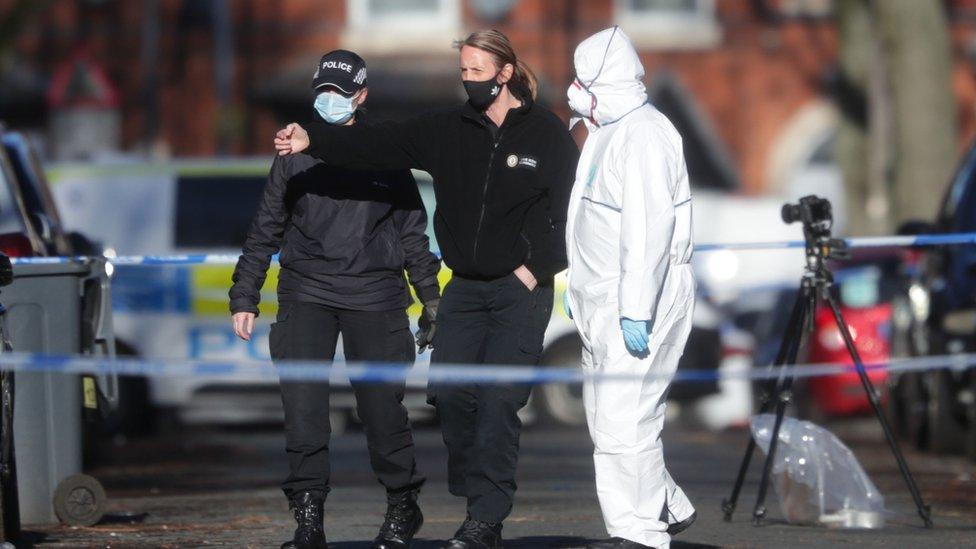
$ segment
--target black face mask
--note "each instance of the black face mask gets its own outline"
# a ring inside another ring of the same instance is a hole
[[[463,81],[463,85],[468,96],[472,106],[479,111],[485,111],[493,102],[497,97],[501,90],[502,85],[497,83],[497,73],[494,78],[484,81],[473,81],[467,80]]]

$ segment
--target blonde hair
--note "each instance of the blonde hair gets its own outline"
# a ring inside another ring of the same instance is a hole
[[[462,40],[454,41],[454,47],[459,50],[466,46],[470,46],[488,52],[493,58],[496,66],[500,69],[507,64],[513,65],[514,69],[512,77],[507,83],[511,91],[518,97],[536,99],[538,86],[537,79],[533,71],[523,62],[516,57],[513,46],[507,36],[497,30],[492,29],[475,31]]]

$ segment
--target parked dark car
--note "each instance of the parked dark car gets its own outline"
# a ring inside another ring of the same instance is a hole
[[[80,233],[65,231],[56,205],[39,158],[29,139],[21,133],[5,131],[0,127],[0,142],[2,142],[5,163],[9,166],[11,190],[20,196],[23,202],[25,219],[22,224],[31,230],[31,238],[39,239],[42,251],[31,255],[59,256],[96,255],[101,253],[101,248]]]
[[[0,123],[0,230],[0,252],[12,258],[74,256],[101,256],[102,247],[79,233],[65,230],[40,160],[30,139],[18,132],[6,130]],[[107,282],[93,277],[85,283],[82,299],[81,344],[87,353],[115,355],[115,347]],[[137,414],[129,414],[130,408],[141,411],[140,404],[146,401],[145,379],[139,378],[122,378],[117,382],[112,375],[97,378],[104,414],[98,428],[106,432],[133,431],[129,424],[140,419]]]
[[[14,166],[6,151],[6,147],[0,147],[0,252],[10,257],[23,257],[47,255],[47,248],[31,219],[31,214]],[[0,126],[0,135],[3,135],[3,130]]]
[[[933,246],[912,253],[906,264],[904,292],[895,303],[893,314],[892,348],[895,355],[917,356],[972,353],[976,347],[976,245]],[[966,453],[976,460],[976,376],[970,371],[944,370],[892,376],[890,382],[891,400],[889,408],[896,429],[919,448],[941,453]],[[939,211],[933,222],[913,221],[905,224],[899,231],[904,234],[944,233],[976,233],[976,143],[968,151],[952,179]]]

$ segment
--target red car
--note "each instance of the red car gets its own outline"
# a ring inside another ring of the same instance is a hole
[[[894,308],[892,303],[900,288],[900,281],[908,259],[904,250],[878,250],[855,250],[851,258],[834,263],[836,294],[842,315],[849,328],[856,347],[865,365],[885,363],[892,357],[891,336]],[[814,414],[841,416],[871,412],[870,404],[857,373],[852,371],[844,374],[811,378],[806,383],[809,411]],[[808,339],[806,362],[814,364],[831,363],[853,365],[832,313],[826,303],[819,303],[814,322],[814,328]],[[883,402],[887,399],[888,372],[868,369],[868,377],[875,386]]]
[[[892,310],[891,303],[878,303],[873,305],[854,307],[842,305],[841,310],[862,360],[865,364],[880,363],[890,359],[889,335]],[[807,383],[810,395],[819,409],[830,416],[849,415],[870,411],[870,404],[856,372],[837,375],[811,378]],[[808,361],[812,363],[834,363],[853,364],[831,311],[825,304],[818,308],[815,320],[815,326],[809,345]],[[868,370],[869,378],[875,386],[881,388],[885,386],[888,376],[887,372],[882,370]]]

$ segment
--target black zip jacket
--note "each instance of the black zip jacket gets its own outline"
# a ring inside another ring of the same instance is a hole
[[[271,168],[263,197],[249,231],[233,276],[233,285],[229,292],[231,312],[257,312],[260,294],[272,256],[280,251],[279,300],[310,302],[337,308],[370,311],[404,308],[411,302],[403,272],[405,268],[418,297],[424,303],[439,296],[437,276],[441,263],[429,249],[429,240],[425,233],[427,218],[413,175],[407,170],[379,172],[354,171],[327,165],[305,154],[276,157]]]
[[[524,263],[541,284],[566,267],[565,222],[579,152],[564,123],[551,112],[526,100],[522,107],[509,111],[500,129],[466,102],[463,106],[421,115],[405,121],[335,127],[322,123],[310,123],[308,129],[311,144],[308,153],[332,165],[358,169],[422,169],[432,174],[437,205],[434,226],[443,260],[455,273],[472,278],[495,278],[507,275]]]

